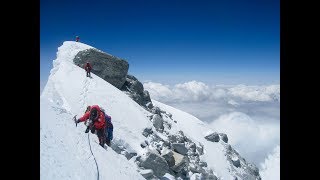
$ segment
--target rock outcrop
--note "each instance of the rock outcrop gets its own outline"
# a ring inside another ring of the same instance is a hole
[[[125,79],[125,82],[121,88],[121,90],[126,92],[131,98],[141,106],[151,109],[153,108],[153,105],[150,98],[149,92],[145,90],[141,82],[135,77],[131,75],[127,75]]]
[[[129,66],[128,62],[124,60],[108,54],[96,49],[89,49],[82,51],[78,52],[78,53],[73,60],[74,63],[82,68],[83,68],[86,62],[88,62],[91,64],[92,68],[91,72],[110,83],[111,84],[119,89],[123,86],[126,81],[127,74],[128,72]]]

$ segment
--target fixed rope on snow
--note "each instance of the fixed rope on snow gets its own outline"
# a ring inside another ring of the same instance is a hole
[[[98,176],[97,174],[97,179],[99,180],[99,172],[98,165],[96,161],[96,159],[92,151],[90,141],[89,134],[91,133],[88,133],[88,137],[89,145],[91,153],[94,158],[95,163],[96,163],[97,172]]]
[[[97,179],[99,180],[99,171],[97,162],[95,157],[92,151],[91,146],[89,135],[91,133],[88,133],[88,140],[91,153],[94,158],[95,164],[96,164],[97,172],[98,176],[97,174]],[[76,116],[76,114],[73,118],[74,121],[77,127]]]

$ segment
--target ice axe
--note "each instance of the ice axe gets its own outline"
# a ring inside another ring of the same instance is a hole
[[[76,114],[73,118],[73,119],[75,123],[77,128],[77,124],[76,120],[77,122],[76,116],[77,116]]]

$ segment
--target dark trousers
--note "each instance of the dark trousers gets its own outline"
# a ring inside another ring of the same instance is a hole
[[[86,71],[86,73],[87,77],[91,77],[90,71]]]
[[[97,135],[99,140],[99,144],[103,147],[106,142],[106,139],[105,128],[101,128],[103,129],[98,129],[97,131]]]

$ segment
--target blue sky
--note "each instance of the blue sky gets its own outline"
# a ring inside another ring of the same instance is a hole
[[[80,36],[80,41],[116,56],[126,59],[130,63],[129,74],[135,75],[139,80],[144,81],[148,80],[168,84],[172,84],[195,80],[213,84],[246,84],[250,85],[271,84],[276,84],[280,82],[280,4],[279,0],[222,0],[218,1],[182,0],[135,0],[75,1],[54,1],[40,0],[40,86],[44,86],[52,67],[52,62],[56,57],[57,48],[65,41],[74,40],[76,35]]]

